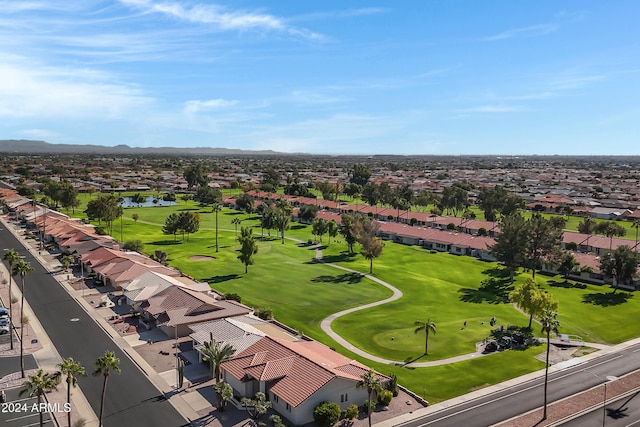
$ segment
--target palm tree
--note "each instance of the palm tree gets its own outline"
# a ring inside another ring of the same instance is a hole
[[[640,219],[637,219],[633,221],[632,226],[636,230],[635,237],[635,245],[634,247],[636,252],[638,252],[638,234],[640,227]]]
[[[220,412],[223,412],[227,402],[233,398],[233,389],[231,385],[225,382],[217,382],[214,387],[216,395],[218,402],[218,408]]]
[[[102,426],[104,403],[106,392],[107,381],[112,372],[119,374],[121,370],[119,366],[120,360],[115,355],[113,351],[107,351],[104,355],[95,360],[96,367],[93,373],[94,376],[103,375],[104,380],[103,383],[101,398],[101,403],[99,417],[99,427],[103,427]]]
[[[60,381],[60,373],[58,372],[53,374],[44,372],[42,369],[40,369],[34,374],[29,376],[29,379],[22,383],[25,388],[19,392],[20,397],[26,394],[29,397],[37,397],[39,407],[42,402],[42,396],[47,393],[56,389]],[[39,425],[42,427],[44,424],[43,416],[44,412],[39,410]]]
[[[8,249],[4,254],[2,259],[6,261],[9,265],[9,272],[13,271],[13,266],[16,262],[20,260],[20,256],[15,249]],[[11,321],[10,330],[10,347],[12,351],[14,348],[13,335],[13,331],[11,326],[13,317],[12,308],[13,303],[12,300],[12,273],[9,276],[9,305],[10,323]]]
[[[122,243],[123,239],[123,215],[124,211],[123,206],[125,199],[121,196],[120,195],[117,199],[118,207],[119,207],[118,211],[120,215],[120,240]]]
[[[67,358],[57,365],[60,370],[60,372],[66,376],[67,388],[67,403],[70,409],[70,404],[71,388],[76,387],[77,383],[77,376],[81,375],[86,377],[86,371],[84,367],[78,362],[77,362],[72,358]],[[71,426],[71,412],[67,411],[68,426]]]
[[[557,313],[551,310],[545,310],[540,319],[540,323],[542,324],[542,328],[541,332],[546,333],[547,339],[546,364],[545,373],[544,394],[544,398],[543,421],[547,416],[547,396],[548,374],[549,363],[550,341],[550,334],[552,331],[557,334],[560,323],[557,319]]]
[[[414,331],[416,334],[423,331],[425,332],[425,355],[428,355],[428,342],[430,331],[434,334],[436,333],[436,324],[429,319],[425,322],[417,321],[413,325],[417,327]]]
[[[220,342],[216,342],[212,340],[212,341],[204,343],[204,347],[202,350],[203,360],[208,361],[210,366],[210,373],[212,377],[216,379],[216,382],[219,382],[221,378],[221,371],[220,367],[221,363],[232,358],[236,350],[229,344],[223,344]]]
[[[378,393],[381,389],[381,383],[379,378],[374,371],[370,370],[361,376],[361,380],[356,384],[356,389],[366,389],[368,396],[367,410],[369,427],[371,427],[371,420],[372,398],[373,392]]]
[[[20,318],[24,320],[24,309],[25,287],[25,275],[34,270],[29,263],[24,261],[23,259],[19,259],[19,261],[13,266],[12,273],[14,275],[19,275],[21,278],[21,303]],[[25,378],[24,363],[24,344],[23,339],[25,326],[24,323],[21,327],[20,336],[20,348],[21,370],[21,378]]]
[[[215,240],[216,252],[220,251],[219,250],[219,248],[218,231],[219,231],[218,226],[218,212],[220,212],[222,208],[220,204],[218,202],[214,202],[212,205],[212,212],[215,212],[215,232],[216,232],[215,236]]]
[[[238,226],[241,222],[241,220],[240,219],[236,217],[237,218],[233,218],[231,222],[235,227],[236,241],[237,239],[237,230]]]

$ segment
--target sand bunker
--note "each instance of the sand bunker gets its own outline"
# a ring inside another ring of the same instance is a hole
[[[195,256],[190,256],[189,260],[190,259],[192,261],[206,261],[215,260],[215,258],[214,257],[198,255],[193,255]]]

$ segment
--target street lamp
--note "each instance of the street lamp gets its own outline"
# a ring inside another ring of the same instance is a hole
[[[606,405],[607,385],[608,383],[618,379],[616,376],[606,376],[606,380],[604,383],[604,388],[603,409],[603,416],[602,425],[603,427],[605,426],[606,414]]]
[[[603,427],[605,426],[606,416],[606,406],[607,388],[607,384],[618,379],[618,377],[609,375],[603,378],[599,375],[587,370],[582,369],[582,371],[590,374],[602,381],[604,386],[603,397],[603,401],[602,408],[603,406],[602,425]]]

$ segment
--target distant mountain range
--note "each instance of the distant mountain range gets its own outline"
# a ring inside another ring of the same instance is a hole
[[[248,150],[221,148],[197,147],[185,147],[181,148],[173,147],[130,147],[126,145],[107,146],[84,144],[85,145],[63,144],[52,144],[44,141],[28,140],[0,140],[0,153],[19,153],[32,154],[37,153],[68,154],[158,154],[193,155],[284,155],[288,153],[280,153],[270,150]]]

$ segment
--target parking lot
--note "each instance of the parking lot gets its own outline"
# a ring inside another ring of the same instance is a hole
[[[8,402],[2,404],[0,410],[0,425],[11,427],[27,427],[39,425],[39,414],[37,404],[37,398],[30,398],[25,396],[21,397],[19,395],[21,388],[16,388],[5,391]],[[45,412],[43,415],[44,425],[54,425],[49,414]],[[64,409],[60,408],[61,412]]]

